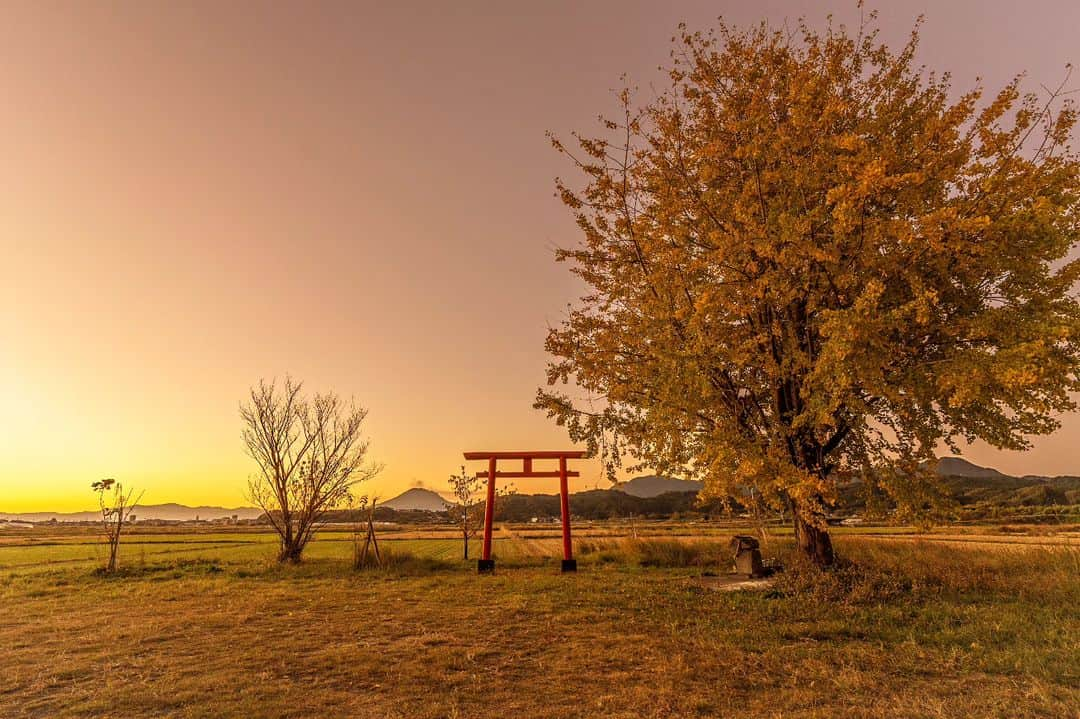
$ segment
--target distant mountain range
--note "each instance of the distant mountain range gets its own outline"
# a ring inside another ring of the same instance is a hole
[[[946,480],[950,494],[962,504],[985,503],[1010,505],[1080,504],[1080,477],[1067,476],[1049,477],[1035,475],[1015,476],[1005,474],[995,469],[980,466],[958,457],[940,457],[936,467],[937,474]],[[191,506],[170,503],[154,505],[137,505],[134,512],[137,520],[191,521],[195,519],[210,520],[236,516],[240,519],[256,519],[263,514],[261,509],[253,507],[226,508],[215,506]],[[578,493],[579,498],[614,492],[650,502],[667,494],[683,495],[699,492],[702,488],[702,482],[647,474],[616,484],[612,489]],[[415,487],[377,506],[398,511],[416,511],[443,512],[450,504],[444,497],[430,489]],[[63,521],[96,521],[101,517],[97,511],[67,513],[49,512],[0,513],[0,520],[32,522]]]
[[[993,468],[982,467],[959,457],[948,456],[937,459],[936,472],[940,477],[973,479],[1008,480],[1008,485],[1040,483],[1067,483],[1077,478],[1070,476],[1059,476],[1053,477],[1037,475],[1014,476],[1005,474]],[[654,497],[669,492],[696,492],[701,490],[703,485],[700,481],[678,479],[652,475],[634,478],[616,485],[615,489],[637,497]]]
[[[617,484],[612,489],[635,497],[649,498],[670,492],[699,492],[702,487],[701,481],[685,480],[649,475],[634,478],[628,481]],[[415,487],[391,499],[379,502],[377,506],[402,511],[427,511],[434,512],[443,511],[452,504],[435,491],[419,487]]]
[[[256,519],[264,513],[261,509],[253,507],[226,508],[217,506],[199,506],[193,507],[175,503],[152,505],[136,505],[133,511],[136,520],[190,521],[195,519],[208,520],[236,516],[240,519]],[[101,519],[100,511],[84,511],[67,513],[55,512],[0,513],[0,520],[33,522],[62,521],[96,521]]]
[[[1057,517],[1069,507],[1080,507],[1080,477],[1012,477],[991,468],[981,467],[958,457],[945,457],[935,465],[944,491],[955,503],[960,517],[971,519],[1008,516]],[[575,515],[590,519],[636,516],[658,518],[677,514],[733,511],[713,503],[699,504],[697,494],[703,485],[699,482],[650,475],[631,479],[608,489],[577,492],[570,497],[571,508]],[[519,495],[502,498],[496,505],[496,519],[508,521],[529,521],[533,518],[550,518],[559,516],[559,499],[557,495]],[[849,516],[866,511],[866,485],[854,481],[840,487],[834,512],[839,516]],[[735,512],[741,511],[736,500]],[[889,506],[886,498],[884,509]]]
[[[387,501],[379,502],[377,506],[385,507],[399,511],[427,511],[434,512],[443,511],[449,506],[449,502],[436,492],[425,488],[415,487]]]
[[[936,471],[938,475],[944,477],[958,477],[976,479],[988,479],[1011,480],[1032,483],[1069,484],[1080,481],[1080,476],[1070,475],[1058,475],[1054,476],[1040,475],[1009,475],[992,468],[981,467],[958,457],[943,457],[938,460]]]

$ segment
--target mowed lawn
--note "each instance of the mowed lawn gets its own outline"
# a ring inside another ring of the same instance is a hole
[[[122,549],[129,573],[108,579],[93,574],[94,547],[79,538],[34,546],[0,546],[0,717],[143,716],[210,717],[734,717],[1075,717],[1080,716],[1080,554],[1076,547],[994,547],[839,537],[838,549],[856,565],[826,577],[789,569],[771,589],[725,592],[714,586],[725,544],[722,538],[690,539],[694,552],[672,551],[672,540],[581,540],[581,572],[564,576],[557,572],[558,540],[504,534],[496,543],[499,572],[484,578],[456,558],[459,546],[452,538],[384,541],[398,561],[392,569],[353,571],[349,535],[323,535],[301,567],[277,567],[268,561],[275,546],[266,535],[217,535],[138,537]]]

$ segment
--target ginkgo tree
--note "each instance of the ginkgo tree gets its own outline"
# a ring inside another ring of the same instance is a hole
[[[919,26],[899,51],[881,43],[873,15],[858,27],[733,28],[724,24],[707,33],[682,30],[674,45],[668,85],[643,104],[624,90],[618,119],[603,119],[599,137],[576,135],[574,143],[553,142],[581,174],[580,182],[558,180],[558,192],[577,220],[582,240],[556,253],[588,285],[588,292],[547,337],[549,389],[540,389],[535,404],[600,454],[612,470],[624,460],[704,480],[706,496],[736,496],[750,487],[771,506],[791,511],[799,549],[821,566],[835,558],[825,521],[839,483],[861,480],[867,491],[900,507],[922,507],[933,495],[932,461],[938,449],[976,440],[1017,451],[1058,426],[1058,414],[1073,409],[1080,355],[1080,308],[1073,292],[1080,265],[1070,254],[1080,236],[1080,163],[1068,143],[1077,117],[1066,87],[1023,95],[1018,78],[986,100],[980,87],[954,95],[948,78],[915,65]]]

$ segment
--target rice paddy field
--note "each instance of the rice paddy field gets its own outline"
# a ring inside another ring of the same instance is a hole
[[[171,561],[207,561],[219,564],[242,566],[274,559],[278,538],[271,532],[250,527],[222,529],[190,526],[180,530],[157,527],[136,529],[123,536],[120,564],[130,570]],[[61,527],[46,525],[34,529],[0,532],[0,574],[17,575],[59,570],[90,570],[104,563],[105,549],[94,528],[85,526]],[[1019,546],[1080,546],[1080,527],[1070,525],[1062,527],[1024,527],[1004,532],[994,531],[994,527],[942,528],[934,532],[920,532],[912,527],[846,527],[834,529],[834,535],[890,542],[964,544],[1015,549]],[[419,558],[450,562],[461,558],[462,539],[446,527],[394,528],[380,532],[380,543],[391,551]],[[538,528],[531,525],[503,526],[496,531],[494,555],[505,561],[559,559],[562,539],[557,528]],[[703,526],[666,522],[657,522],[636,527],[633,536],[693,543],[726,540],[735,533],[752,534],[756,531],[748,527]],[[304,555],[314,561],[351,560],[356,539],[352,527],[332,527],[318,534]],[[577,541],[617,540],[630,537],[630,531],[623,525],[599,523],[574,533]],[[777,543],[783,544],[791,535],[788,528],[770,529]],[[478,536],[469,544],[474,557],[480,550],[480,541]]]
[[[495,542],[496,575],[480,577],[460,556],[460,540],[441,528],[388,530],[380,536],[387,567],[353,569],[354,536],[346,527],[323,532],[309,546],[302,565],[277,566],[275,536],[243,528],[135,531],[123,541],[118,575],[101,576],[102,547],[89,528],[41,527],[0,532],[0,717],[475,717],[499,715],[561,717],[1080,717],[1080,536],[1075,527],[950,528],[927,534],[908,528],[839,528],[835,535],[841,566],[825,574],[799,564],[785,531],[770,537],[764,548],[768,564],[784,568],[767,582],[729,591],[727,540],[739,528],[667,523],[635,527],[599,524],[581,528],[575,539],[580,572],[560,575],[557,527],[500,526]]]

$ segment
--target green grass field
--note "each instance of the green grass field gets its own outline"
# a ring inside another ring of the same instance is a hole
[[[825,576],[794,563],[784,537],[769,543],[767,554],[788,564],[773,586],[751,591],[719,591],[717,574],[727,570],[723,536],[627,539],[599,529],[577,541],[581,569],[575,576],[558,574],[558,537],[503,528],[496,541],[497,575],[483,577],[459,559],[460,543],[444,534],[399,533],[382,540],[394,558],[391,568],[353,571],[351,535],[328,531],[311,544],[303,565],[276,566],[272,535],[236,532],[132,535],[122,548],[120,577],[95,574],[100,555],[94,537],[79,533],[2,537],[0,551],[0,717],[478,717],[490,715],[564,717],[1080,717],[1080,550],[1076,546],[939,542],[858,532],[840,533],[835,542],[846,564]]]
[[[120,561],[123,568],[136,569],[171,561],[203,561],[225,566],[242,566],[274,559],[278,540],[272,533],[222,533],[129,535],[122,543]],[[55,570],[89,570],[102,564],[105,550],[98,538],[89,532],[73,536],[45,537],[0,544],[0,572],[14,575]],[[408,539],[389,536],[379,542],[391,551],[436,560],[454,560],[461,551],[461,541],[449,537]],[[304,556],[311,560],[349,560],[353,551],[353,538],[349,532],[323,532],[309,546]],[[508,558],[517,558],[529,553],[528,546],[535,543],[550,544],[550,552],[558,552],[556,543],[547,539],[520,539],[499,537],[495,541],[498,553]],[[474,546],[479,551],[478,541]]]

